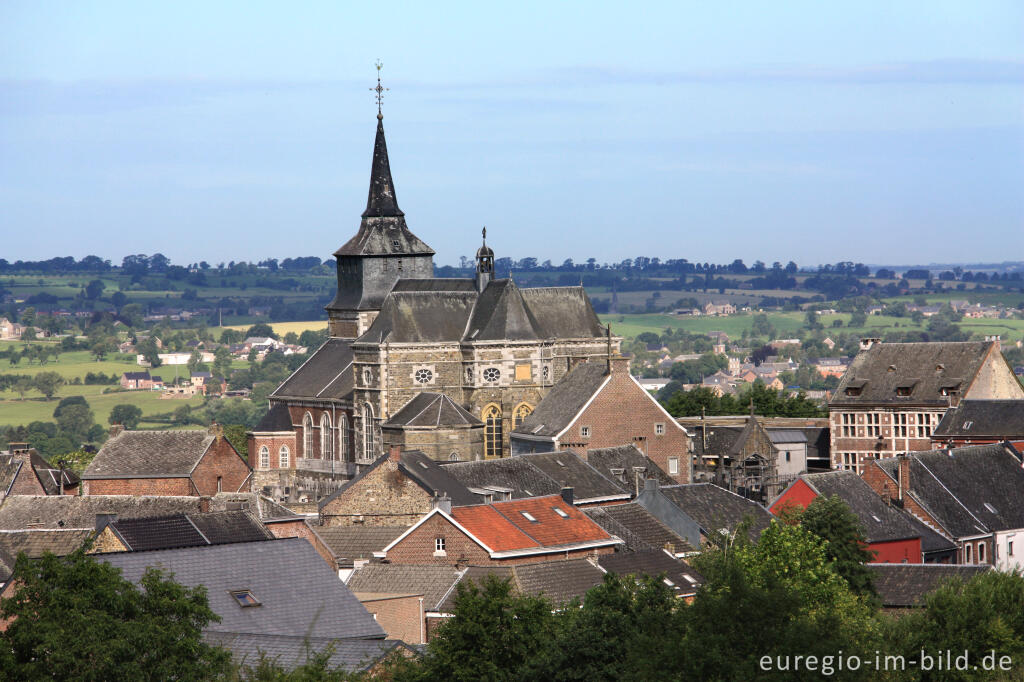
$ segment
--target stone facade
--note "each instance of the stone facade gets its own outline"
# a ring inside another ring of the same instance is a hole
[[[354,594],[360,602],[375,618],[387,634],[387,639],[397,639],[410,644],[426,644],[423,608],[423,596],[414,594],[388,594],[355,592]]]
[[[394,446],[399,446],[404,449],[421,451],[433,459],[441,461],[470,461],[484,458],[484,424],[478,426],[429,428],[390,427],[385,424],[381,430],[384,450]]]
[[[388,458],[351,485],[323,504],[320,510],[321,524],[328,525],[411,526],[432,508],[433,496],[399,470],[399,463],[396,458]]]

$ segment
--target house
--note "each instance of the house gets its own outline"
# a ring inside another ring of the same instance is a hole
[[[727,301],[717,301],[715,302],[708,302],[703,307],[703,313],[710,316],[731,315],[736,313],[736,307]]]
[[[207,385],[212,381],[212,374],[209,372],[203,371],[205,372],[190,372],[190,383],[197,391],[202,392],[205,396],[207,389]]]
[[[461,507],[451,507],[449,502],[443,501],[384,549],[382,557],[393,563],[410,564],[490,565],[559,560],[613,552],[623,541],[608,533],[572,504],[570,490],[565,497],[556,495]]]
[[[140,372],[123,372],[119,383],[122,389],[129,390],[151,390],[153,387],[153,379],[148,371]]]
[[[985,565],[915,564],[881,563],[867,565],[872,575],[873,584],[880,600],[883,609],[887,611],[902,611],[923,606],[926,596],[944,584],[951,581],[968,581],[992,568]]]
[[[1024,539],[1024,507],[1021,503],[1021,492],[1024,488],[1024,474],[1020,455],[1010,444],[975,445],[952,449],[911,452],[897,458],[873,460],[864,468],[863,478],[883,500],[903,508],[956,543],[958,549],[955,563],[992,565],[1001,570],[1024,569],[1024,551],[1021,546]]]
[[[654,398],[636,380],[629,372],[629,358],[614,355],[605,361],[595,360],[581,363],[553,387],[532,413],[516,426],[511,435],[513,455],[573,448],[580,449],[610,447],[632,443],[678,482],[689,482],[690,478],[688,451],[689,439],[686,433]]]
[[[155,431],[133,431],[114,428],[111,435],[82,475],[84,495],[180,495],[211,496],[221,492],[249,491],[250,468],[223,434],[222,428],[215,424],[208,430]]]
[[[369,563],[358,567],[347,581],[348,588],[360,599],[381,595],[394,596],[391,603],[369,599],[362,603],[377,615],[377,620],[390,636],[399,633],[408,634],[416,632],[417,636],[402,640],[411,643],[418,644],[427,642],[438,626],[452,615],[447,602],[467,569],[438,564],[432,565],[410,565]],[[414,613],[409,607],[414,599],[418,607],[418,613]],[[385,609],[390,612],[385,616]]]
[[[824,377],[833,376],[841,378],[848,368],[848,359],[840,357],[823,357],[808,361]]]
[[[774,517],[766,508],[759,504],[715,485],[706,483],[668,486],[659,486],[656,481],[649,479],[645,482],[645,488],[637,498],[637,502],[669,527],[683,529],[682,535],[692,547],[702,549],[710,540],[713,544],[721,537],[728,537],[745,523],[750,538],[756,541],[762,531],[768,527]]]
[[[636,380],[640,385],[642,387],[649,392],[656,393],[669,384],[670,379],[666,378],[640,378]]]
[[[354,570],[368,563],[396,538],[408,529],[404,526],[382,526],[350,525],[318,526],[310,526],[312,530],[326,546],[332,555],[332,562],[342,580],[347,581]],[[411,639],[406,641],[413,643]]]
[[[471,505],[480,503],[483,499],[471,491],[445,468],[423,453],[416,451],[403,451],[397,446],[392,446],[388,455],[380,458],[371,466],[318,503],[319,517],[323,525],[403,526],[407,528],[419,520],[432,509],[438,496],[444,496],[454,505]]]
[[[694,598],[698,589],[704,582],[704,578],[685,563],[673,558],[663,551],[651,550],[641,550],[632,552],[618,552],[614,554],[597,556],[596,563],[606,573],[621,575],[660,577],[663,583],[672,590],[675,596],[689,602]]]
[[[22,325],[15,323],[4,317],[0,317],[0,340],[19,340],[24,332],[24,328]]]
[[[624,540],[623,551],[634,552],[655,550],[665,552],[672,556],[680,558],[694,554],[698,551],[683,535],[688,528],[682,523],[677,531],[673,529],[637,502],[587,508],[583,513],[611,534]]]
[[[80,481],[79,477],[73,472],[51,464],[25,443],[11,443],[9,452],[0,453],[0,502],[12,495],[75,495]]]
[[[842,500],[858,518],[868,544],[868,550],[873,552],[877,563],[951,563],[956,553],[956,544],[905,511],[882,500],[860,476],[850,471],[833,471],[799,476],[768,508],[776,515],[790,508],[805,508],[818,496],[830,497],[835,496]]]
[[[861,350],[851,363],[829,402],[829,416],[831,428],[831,454],[833,467],[862,472],[865,462],[878,458],[894,457],[899,452],[927,450],[932,447],[931,436],[946,411],[964,400],[1023,399],[1024,391],[1001,353],[998,339],[980,342],[883,343],[874,338],[861,341]]]
[[[271,541],[249,542],[163,550],[98,554],[97,558],[120,570],[125,579],[139,583],[148,568],[159,568],[173,575],[176,582],[188,587],[202,586],[206,588],[210,608],[219,618],[219,622],[210,622],[203,631],[206,641],[229,648],[236,662],[257,663],[260,644],[273,643],[275,651],[287,652],[283,660],[287,662],[305,662],[305,640],[313,651],[322,651],[330,643],[336,643],[330,663],[349,670],[359,670],[378,661],[397,645],[392,642],[384,642],[385,632],[305,540],[292,538]]]
[[[144,551],[271,540],[276,538],[258,519],[247,511],[224,511],[190,514],[182,513],[164,516],[118,519],[116,514],[102,514],[97,517],[96,535],[92,552]]]
[[[1024,451],[1024,400],[963,400],[955,407],[947,411],[931,435],[931,444],[934,449],[1008,441],[1019,451]]]

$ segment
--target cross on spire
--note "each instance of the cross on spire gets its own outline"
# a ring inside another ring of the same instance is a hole
[[[382,86],[380,72],[384,64],[378,59],[375,63],[377,71],[377,84],[375,88],[369,88],[376,93],[376,99],[378,106],[378,119],[382,119],[382,109],[383,93],[390,90]]]

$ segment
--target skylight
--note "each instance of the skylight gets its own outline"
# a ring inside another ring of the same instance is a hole
[[[692,584],[696,584],[697,583],[696,579],[688,575],[684,574],[683,576],[688,582]]]
[[[557,507],[552,507],[556,514],[565,519],[569,519],[569,515],[563,510]]]
[[[664,578],[663,577],[662,582],[669,587],[675,587],[675,583],[674,583],[670,580],[668,578]]]
[[[881,519],[876,515],[872,514],[872,517],[876,522],[881,523]]]
[[[530,513],[525,511],[521,511],[522,516],[532,523],[538,523],[537,519],[530,514]]]
[[[988,511],[994,514],[998,514],[998,512],[990,503],[986,502],[982,504]]]
[[[425,462],[421,461],[418,462],[422,468],[427,469],[429,468],[427,464]]]
[[[262,605],[255,597],[250,590],[238,590],[230,593],[241,607],[254,607]]]
[[[966,421],[963,425],[963,431],[967,431],[971,429],[973,425],[973,420],[968,420],[970,421]]]

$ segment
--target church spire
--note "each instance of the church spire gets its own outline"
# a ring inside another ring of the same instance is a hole
[[[376,138],[375,139],[367,206],[361,217],[397,217],[405,215],[398,207],[389,162],[383,124],[382,107],[383,93],[389,89],[382,87],[380,76],[380,71],[383,65],[378,59],[376,66],[378,72],[377,86],[370,89],[375,92],[378,106]]]

